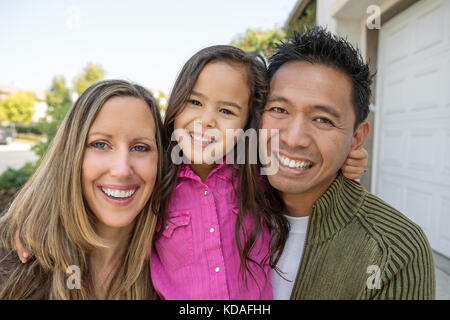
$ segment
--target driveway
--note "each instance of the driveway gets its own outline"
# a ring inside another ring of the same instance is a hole
[[[9,145],[0,145],[0,174],[4,171],[9,167],[17,169],[23,166],[26,162],[35,161],[39,158],[35,154],[31,149],[30,145],[26,144],[13,143]]]

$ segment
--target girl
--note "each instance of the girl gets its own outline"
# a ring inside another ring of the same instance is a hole
[[[164,122],[165,132],[168,138],[172,137],[167,154],[172,157],[162,184],[165,191],[151,262],[152,282],[161,299],[273,299],[270,277],[270,267],[275,266],[282,247],[281,232],[287,232],[287,225],[282,215],[272,215],[268,202],[264,198],[260,181],[256,179],[259,167],[249,162],[249,145],[245,145],[245,162],[242,166],[225,163],[221,157],[237,146],[235,138],[226,133],[228,129],[256,129],[263,110],[268,87],[265,64],[262,59],[248,55],[240,49],[230,46],[214,46],[201,50],[189,59],[182,69],[173,87]],[[184,164],[174,160],[180,151],[184,159]],[[272,247],[270,247],[270,229],[272,233]]]
[[[162,123],[156,101],[143,87],[123,81],[113,80],[99,82],[84,91],[67,114],[39,168],[16,197],[8,211],[0,220],[0,229],[2,253],[0,260],[0,299],[148,299],[154,296],[148,267],[152,236],[156,223],[156,213],[159,209],[160,187],[163,165],[162,148],[163,136]],[[26,265],[18,262],[13,253],[13,233],[20,228],[19,240],[33,256]]]

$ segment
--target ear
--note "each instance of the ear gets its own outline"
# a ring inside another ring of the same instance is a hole
[[[358,127],[354,133],[352,140],[351,149],[352,150],[358,150],[362,148],[369,135],[370,131],[370,126],[368,122],[367,121],[363,121]]]

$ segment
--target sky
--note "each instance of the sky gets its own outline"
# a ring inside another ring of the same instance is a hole
[[[105,79],[118,78],[136,82],[150,89],[154,89],[169,93],[179,71],[188,58],[204,47],[217,44],[229,44],[233,38],[249,29],[269,29],[283,26],[297,0],[177,0],[146,1],[132,0],[123,1],[38,0],[0,0],[0,85],[15,84],[24,88],[45,90],[50,87],[52,78],[57,75],[63,75],[70,86],[74,77],[90,62],[101,65],[107,72]]]

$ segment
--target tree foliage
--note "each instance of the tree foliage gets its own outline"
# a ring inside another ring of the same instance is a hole
[[[78,76],[74,79],[73,84],[74,91],[79,95],[86,89],[93,84],[99,80],[103,79],[106,72],[101,66],[93,63],[89,63]]]
[[[317,2],[314,0],[309,2],[298,19],[291,24],[287,29],[287,36],[292,36],[293,32],[295,31],[303,33],[305,29],[313,28],[316,22],[316,12]]]
[[[269,58],[273,53],[275,48],[275,44],[279,42],[284,39],[286,35],[284,30],[279,28],[275,28],[268,30],[252,29],[248,29],[245,34],[236,36],[232,41],[231,45],[235,46],[245,51],[253,52],[257,52],[261,54],[266,58]]]
[[[19,123],[28,124],[32,121],[32,117],[34,113],[34,106],[36,102],[36,98],[34,94],[30,92],[19,91],[18,93],[12,94],[7,95],[4,99],[0,100],[0,120],[4,120],[15,123]]]
[[[39,157],[41,159],[45,153],[50,143],[55,135],[58,128],[72,104],[70,89],[66,87],[66,79],[62,76],[57,76],[52,79],[52,83],[46,97],[46,101],[48,106],[47,113],[47,118],[41,120],[37,128],[47,136],[47,140],[34,146],[33,149]]]

